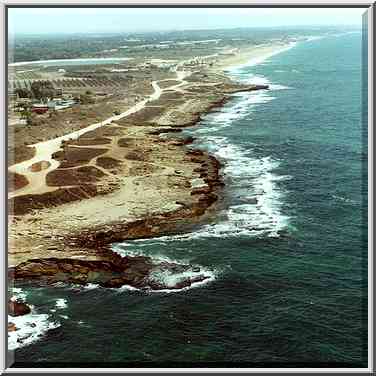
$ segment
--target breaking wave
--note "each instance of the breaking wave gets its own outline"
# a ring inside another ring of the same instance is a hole
[[[15,331],[8,331],[8,350],[14,350],[26,346],[37,341],[43,337],[49,330],[54,329],[60,326],[60,323],[52,319],[51,315],[38,313],[34,308],[35,307],[29,305],[31,309],[30,313],[25,315],[14,317],[8,315],[8,324],[13,323],[15,326]],[[20,288],[11,289],[12,300],[25,301],[27,296],[26,292]]]
[[[253,237],[278,237],[288,227],[289,219],[287,215],[282,214],[283,197],[288,193],[280,187],[279,181],[292,179],[291,175],[281,176],[274,171],[280,166],[281,161],[270,156],[258,157],[251,148],[258,145],[248,143],[244,145],[231,143],[230,137],[224,135],[224,128],[233,126],[240,119],[252,116],[252,112],[259,106],[275,99],[272,91],[290,89],[284,85],[271,84],[266,77],[251,75],[240,70],[235,73],[236,79],[243,82],[270,85],[270,90],[262,90],[249,93],[238,93],[234,95],[234,101],[215,112],[207,115],[202,121],[200,126],[187,131],[199,140],[193,147],[204,148],[217,157],[223,164],[223,175],[225,180],[228,199],[226,210],[219,214],[217,222],[203,226],[194,232],[160,237],[156,239],[141,239],[136,241],[139,246],[148,246],[155,242],[186,241],[205,238],[218,238],[244,236]]]
[[[141,247],[134,248],[129,246],[136,241],[129,242],[117,243],[112,245],[112,250],[121,256],[144,256],[151,257],[156,264],[156,266],[148,278],[153,282],[166,286],[164,289],[152,290],[148,290],[142,289],[142,291],[146,291],[154,293],[168,292],[168,293],[184,291],[205,285],[215,280],[220,271],[216,270],[212,270],[199,265],[191,264],[188,259],[182,260],[175,260],[165,256],[166,255],[150,255],[144,252]],[[184,270],[180,271],[167,269],[158,266],[158,264],[166,263],[178,265],[188,265],[190,266],[189,270]],[[174,288],[176,285],[185,280],[194,280],[201,276],[205,276],[204,280],[194,282],[189,286],[178,288]],[[125,285],[117,289],[119,291],[141,291],[137,288]],[[158,243],[158,239],[153,239],[151,241],[156,240]]]
[[[276,171],[282,162],[269,155],[259,156],[255,151],[258,145],[248,142],[244,144],[240,142],[235,143],[231,139],[231,131],[227,131],[226,127],[236,127],[244,119],[252,118],[252,114],[258,107],[275,99],[273,92],[280,90],[288,90],[292,88],[280,84],[270,83],[267,77],[251,74],[242,68],[230,70],[234,79],[244,83],[263,84],[269,85],[269,90],[262,90],[250,92],[241,92],[233,95],[234,100],[230,102],[216,111],[206,115],[198,126],[185,131],[197,140],[193,145],[194,148],[201,148],[206,150],[222,162],[223,167],[222,171],[225,181],[225,209],[220,212],[215,223],[204,225],[192,232],[188,233],[164,236],[151,239],[139,239],[114,245],[113,249],[121,255],[142,255],[144,251],[148,257],[149,247],[155,251],[154,245],[169,242],[216,238],[229,238],[243,236],[255,238],[260,237],[279,237],[288,226],[289,218],[282,213],[283,197],[288,193],[281,188],[280,181],[293,178],[289,176],[282,176]],[[185,278],[184,272],[181,276],[164,271],[154,273],[152,278],[161,279],[166,286],[176,284],[176,278]],[[210,274],[210,278],[198,284],[204,284],[216,278],[220,271],[204,271]],[[167,257],[153,253],[152,257],[156,260],[172,262]],[[189,261],[180,260],[181,263],[189,263]]]

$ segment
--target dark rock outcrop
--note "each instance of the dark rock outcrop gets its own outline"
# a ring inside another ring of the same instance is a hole
[[[10,270],[10,277],[16,279],[32,279],[42,281],[49,284],[59,282],[73,283],[84,285],[88,283],[94,283],[106,288],[116,288],[126,285],[141,289],[150,289],[154,290],[167,289],[179,289],[190,286],[194,283],[204,281],[210,277],[203,273],[197,274],[198,267],[194,267],[190,265],[165,262],[157,262],[149,257],[139,256],[127,257],[123,257],[113,254],[113,260],[100,260],[88,261],[84,260],[51,258],[45,259],[34,259],[20,264]],[[22,303],[16,303],[16,307],[12,305],[12,312],[18,312],[13,315],[24,314],[30,312],[30,308]],[[165,273],[175,278],[176,283],[168,283],[162,279],[154,278],[157,273]]]
[[[10,322],[8,324],[8,332],[13,332],[17,330],[18,330],[18,329],[14,323]]]
[[[249,91],[264,90],[269,89],[269,86],[267,85],[262,85],[250,84],[252,85],[247,85],[236,87],[232,87],[226,92],[230,93],[245,92]]]
[[[30,313],[31,311],[30,307],[26,304],[22,302],[9,300],[8,303],[8,313],[9,315],[14,317],[24,315]]]

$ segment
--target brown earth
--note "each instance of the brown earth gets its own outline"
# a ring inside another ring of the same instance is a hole
[[[50,162],[46,161],[40,161],[42,162],[37,162],[33,164],[29,167],[29,170],[32,172],[38,172],[46,169],[50,167]]]
[[[34,157],[35,153],[35,148],[20,144],[21,145],[18,145],[11,139],[9,143],[8,154],[8,166],[28,160]]]
[[[119,160],[109,157],[100,157],[96,159],[96,164],[101,167],[108,170],[111,169],[118,167],[122,162]]]
[[[160,267],[148,258],[139,259],[131,257],[120,258],[109,249],[109,244],[127,239],[145,238],[186,231],[194,225],[213,220],[216,206],[220,204],[222,181],[220,174],[220,163],[213,157],[199,150],[190,150],[186,147],[194,139],[175,136],[184,127],[196,124],[202,114],[224,103],[229,97],[228,93],[243,90],[254,90],[254,86],[241,86],[208,74],[207,78],[199,77],[175,92],[184,101],[161,97],[165,106],[155,107],[152,102],[141,110],[116,122],[86,133],[77,140],[64,142],[63,149],[52,156],[61,165],[48,173],[46,178],[48,186],[57,188],[44,194],[20,195],[9,200],[14,213],[10,218],[9,235],[9,264],[14,266],[12,273],[13,278],[34,278],[53,282],[59,280],[85,283],[89,281],[112,287],[128,284],[143,288],[165,288],[161,285],[150,280],[151,271]],[[210,95],[203,90],[193,94],[186,94],[192,84],[196,90],[201,85],[211,88]],[[180,288],[193,283],[190,278],[176,284]],[[172,271],[179,267],[168,263],[165,268]],[[102,147],[95,147],[104,137],[106,142]],[[198,281],[207,278],[196,276]],[[218,89],[221,84],[225,94]]]
[[[102,137],[94,138],[86,138],[82,137],[78,139],[70,142],[70,145],[84,146],[95,145],[100,145],[109,144],[111,141],[111,139]]]
[[[48,173],[46,180],[48,186],[55,186],[59,187],[66,186],[70,186],[74,185],[78,186],[83,184],[96,182],[105,175],[102,171],[93,166],[84,166],[74,169],[61,169],[59,168]]]
[[[12,192],[28,185],[28,181],[27,178],[22,175],[8,171],[8,191],[11,192]]]
[[[159,85],[163,90],[163,88],[167,88],[171,86],[178,85],[179,83],[179,81],[175,80],[164,80],[159,83]]]
[[[65,146],[63,150],[58,152],[54,155],[54,159],[62,162],[60,166],[62,169],[66,168],[75,167],[86,164],[91,160],[96,157],[102,154],[106,153],[107,149],[103,148],[102,149],[98,149],[86,147],[73,147]]]

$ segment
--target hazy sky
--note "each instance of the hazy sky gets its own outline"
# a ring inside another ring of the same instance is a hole
[[[308,25],[361,25],[361,15],[367,10],[358,8],[305,8],[240,8],[187,8],[183,9],[163,8],[80,8],[9,8],[9,31],[12,33],[89,32],[154,31],[192,29],[210,29],[221,28]]]

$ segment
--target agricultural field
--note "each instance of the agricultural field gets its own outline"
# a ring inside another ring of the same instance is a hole
[[[29,70],[25,71],[19,71],[14,73],[15,79],[16,80],[37,80],[42,78],[42,76],[40,73],[33,70]]]

